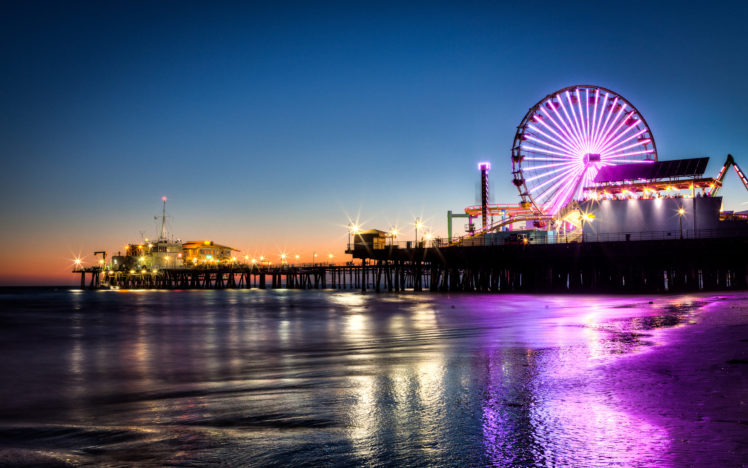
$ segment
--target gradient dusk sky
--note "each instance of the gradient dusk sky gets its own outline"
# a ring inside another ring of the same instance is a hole
[[[651,127],[661,159],[711,156],[707,174],[715,176],[729,152],[748,170],[748,2],[298,2],[5,2],[0,6],[0,137],[2,214],[0,284],[75,284],[70,261],[79,254],[91,264],[93,250],[121,251],[125,242],[157,234],[154,216],[160,213],[162,196],[169,196],[170,229],[182,240],[212,239],[250,254],[276,258],[283,251],[309,262],[313,251],[343,262],[347,220],[358,218],[365,228],[399,226],[405,240],[413,239],[412,219],[420,215],[436,235],[446,235],[446,210],[458,211],[478,201],[477,161],[492,161],[491,202],[517,203],[519,199],[511,180],[510,151],[515,130],[528,108],[550,92],[574,84],[595,84],[614,90],[636,105]],[[732,172],[722,192],[725,209],[748,210],[748,194]]]

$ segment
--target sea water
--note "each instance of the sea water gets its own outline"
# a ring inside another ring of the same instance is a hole
[[[669,465],[673,434],[636,410],[638,402],[623,401],[606,366],[625,355],[656,353],[672,327],[688,326],[714,298],[708,295],[683,297],[436,294],[429,293],[363,294],[357,292],[280,290],[86,291],[62,288],[37,290],[7,289],[0,293],[0,462],[35,465],[253,465],[532,466]]]

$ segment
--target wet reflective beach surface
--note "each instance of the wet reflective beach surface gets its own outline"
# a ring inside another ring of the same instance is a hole
[[[7,290],[0,293],[0,376],[0,464],[55,465],[199,465],[588,466],[672,466],[719,463],[738,465],[746,462],[746,363],[748,294],[648,297],[412,294],[382,295],[327,291],[160,291],[104,292]]]

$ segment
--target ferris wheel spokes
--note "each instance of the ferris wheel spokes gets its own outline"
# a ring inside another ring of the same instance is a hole
[[[581,197],[583,189],[591,183],[600,168],[613,165],[642,163],[656,160],[656,149],[652,135],[645,122],[634,106],[612,91],[598,87],[582,85],[563,89],[548,95],[529,110],[518,128],[512,152],[513,176],[523,201],[548,214],[554,214],[572,199]]]

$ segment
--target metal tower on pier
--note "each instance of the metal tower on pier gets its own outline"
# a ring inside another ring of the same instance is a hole
[[[162,219],[161,228],[159,236],[159,240],[166,240],[166,218],[165,209],[167,200],[167,196],[163,196],[162,199],[163,204],[162,213]]]

